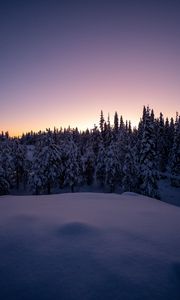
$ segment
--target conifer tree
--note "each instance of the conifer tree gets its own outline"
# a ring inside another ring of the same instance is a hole
[[[158,177],[158,173],[156,169],[156,153],[155,136],[154,125],[151,119],[149,106],[147,107],[145,116],[144,121],[143,134],[141,143],[140,156],[139,167],[140,189],[141,193],[148,196],[155,198],[159,198],[158,188],[157,181]]]
[[[65,175],[64,184],[70,187],[72,193],[74,190],[75,186],[79,184],[82,181],[80,169],[80,159],[77,145],[74,142],[71,136],[65,147],[66,151],[66,155],[65,168]]]
[[[0,195],[4,195],[9,193],[9,191],[10,187],[8,182],[5,177],[5,173],[4,170],[0,164]]]
[[[175,186],[180,187],[180,116],[177,115],[176,118],[174,134],[174,139],[171,156],[171,184]]]
[[[117,179],[120,185],[122,184],[123,173],[123,169],[125,158],[126,153],[127,149],[128,139],[128,132],[126,132],[122,116],[121,115],[120,122],[120,126],[119,131],[117,137],[117,138],[114,142],[114,146],[115,146],[118,157],[118,179]]]
[[[110,188],[110,192],[114,192],[118,180],[119,168],[119,164],[118,159],[117,150],[115,146],[115,143],[111,142],[111,144],[107,147],[106,151],[105,160],[105,176],[106,174],[105,180],[105,184]]]
[[[123,172],[122,187],[124,191],[134,192],[138,192],[138,168],[136,164],[135,155],[135,147],[133,148],[132,144],[130,138],[128,143],[127,150],[123,167]]]
[[[104,117],[102,109],[100,115],[100,120],[99,125],[101,133],[103,132],[104,128],[104,121],[105,123]]]
[[[132,132],[131,121],[129,121],[128,126],[128,133],[131,134],[132,134]]]
[[[142,120],[143,126],[145,124],[146,118],[146,108],[147,107],[143,106],[143,111]],[[148,107],[147,108],[148,110]]]
[[[4,177],[8,183],[9,185],[9,189],[13,188],[15,184],[15,180],[14,176],[15,172],[15,165],[13,159],[13,150],[12,143],[11,141],[6,139],[0,143],[0,163],[3,170]]]
[[[52,137],[50,133],[46,135],[44,140],[40,141],[40,143],[36,149],[35,154],[34,152],[34,157],[30,179],[31,185],[33,188],[35,193],[38,194],[41,192],[45,192],[49,194],[51,193],[51,191],[52,187],[57,185],[57,183],[60,161],[61,163],[60,156],[60,151],[59,146],[55,144]]]
[[[12,153],[13,161],[15,169],[15,173],[14,174],[15,178],[14,179],[16,183],[16,188],[19,189],[20,185],[20,183],[22,183],[24,175],[25,169],[25,162],[26,150],[26,146],[22,145],[19,139],[15,139],[12,146],[13,151]]]
[[[107,129],[110,130],[111,128],[110,120],[110,116],[108,112],[107,126]]]
[[[88,144],[85,150],[85,152],[82,157],[82,161],[83,177],[84,182],[88,185],[90,185],[92,184],[94,179],[95,165],[94,166],[95,159],[95,155],[91,145]]]
[[[165,140],[165,130],[163,114],[161,112],[160,115],[159,119],[157,123],[157,128],[156,132],[157,134],[157,158],[158,168],[160,172],[165,172],[166,168],[166,156],[165,147],[166,149]]]
[[[101,142],[99,146],[99,149],[97,157],[96,168],[96,172],[95,170],[96,176],[96,182],[100,184],[102,186],[104,186],[105,182],[106,174],[106,165],[105,161],[106,157],[106,153],[104,145],[102,141]]]
[[[118,114],[119,113],[115,112],[114,119],[114,129],[115,133],[117,133],[119,128],[119,121]]]
[[[121,131],[126,129],[125,128],[125,127],[122,115],[120,117],[120,123],[119,127]]]

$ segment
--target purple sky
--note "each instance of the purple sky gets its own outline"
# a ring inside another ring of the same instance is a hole
[[[45,129],[46,127],[77,126],[81,129],[93,127],[94,123],[98,124],[100,111],[102,108],[106,117],[109,111],[112,120],[115,111],[123,115],[125,119],[130,119],[134,125],[138,122],[144,104],[154,108],[157,117],[161,110],[165,116],[174,117],[180,106],[180,1],[163,1],[159,0],[145,1],[116,1],[112,0],[106,1],[84,1],[63,1],[47,0],[39,1],[17,1],[7,0],[0,4],[0,129],[15,134],[20,134],[24,131]]]

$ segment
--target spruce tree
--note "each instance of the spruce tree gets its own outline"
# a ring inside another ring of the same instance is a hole
[[[5,177],[5,173],[4,170],[0,164],[0,195],[4,195],[9,193],[10,187],[8,182]]]
[[[13,149],[12,142],[9,140],[4,140],[4,141],[0,143],[0,158],[1,166],[3,170],[4,175],[3,175],[7,182],[8,182],[9,186],[10,189],[14,187],[15,187],[15,175],[14,177],[15,171],[15,166],[13,157]]]
[[[117,148],[115,147],[115,143],[111,142],[111,144],[107,147],[106,151],[105,160],[105,184],[110,188],[110,192],[114,192],[117,182],[118,182],[119,166],[117,151]]]
[[[133,145],[130,139],[128,144],[123,167],[123,172],[122,187],[124,191],[134,192],[138,192],[138,168],[136,164],[136,158],[135,153],[136,155],[135,147],[133,147]]]
[[[97,157],[96,168],[95,172],[96,176],[96,182],[101,186],[103,187],[105,183],[106,173],[106,161],[105,163],[106,155],[106,151],[103,143],[101,140],[101,143],[99,145],[99,149]]]
[[[94,180],[95,164],[94,165],[95,159],[95,155],[93,149],[91,145],[87,144],[84,154],[82,156],[82,161],[83,177],[83,181],[88,185],[92,185],[92,184]]]
[[[115,133],[117,133],[119,128],[119,120],[117,112],[115,112],[114,119],[114,129]]]
[[[157,179],[158,179],[158,173],[156,167],[156,154],[155,135],[154,124],[151,119],[149,106],[146,110],[146,115],[144,116],[143,137],[142,135],[140,154],[139,166],[140,192],[145,195],[155,198],[159,198]]]
[[[101,133],[103,132],[104,128],[104,121],[105,123],[103,112],[101,109],[100,118],[99,125]]]
[[[75,186],[79,184],[82,181],[80,169],[80,157],[77,145],[74,142],[71,136],[68,142],[66,143],[65,148],[66,153],[65,168],[65,173],[64,184],[70,187],[72,193],[74,190]]]
[[[20,185],[23,181],[25,169],[25,164],[26,150],[26,146],[21,144],[21,141],[18,139],[16,139],[13,143],[13,154],[12,152],[14,167],[15,165],[15,175],[14,173],[16,184],[16,188],[19,189]]]
[[[60,151],[59,146],[54,143],[52,136],[49,134],[45,136],[45,138],[41,140],[34,153],[34,157],[32,165],[32,170],[30,176],[30,182],[33,189],[36,194],[43,192],[50,194],[51,192],[52,187],[58,186],[57,185],[59,168],[61,160],[60,157]]]
[[[122,115],[120,117],[120,126],[119,124],[120,131],[126,130],[125,129],[125,127]]]
[[[171,156],[171,184],[174,186],[180,187],[180,117],[176,116],[175,128],[174,133],[174,139]]]
[[[157,123],[157,128],[156,132],[157,136],[157,158],[158,168],[160,172],[165,172],[166,170],[166,162],[167,164],[166,152],[165,129],[163,114],[161,112],[160,115],[159,119]]]

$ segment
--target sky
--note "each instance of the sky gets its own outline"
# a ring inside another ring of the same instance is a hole
[[[157,117],[162,110],[164,117],[175,117],[176,111],[180,111],[180,1],[172,0],[141,1],[137,0],[108,0],[61,0],[33,0],[29,1],[19,0],[5,0],[0,2],[0,130],[8,131],[12,135],[17,135],[31,130],[37,131],[55,127],[76,127],[80,129],[93,128],[94,124],[98,125],[101,108],[106,118],[109,112],[112,123],[115,110],[127,120],[131,120],[133,125],[137,125],[144,105],[148,105],[154,110]]]

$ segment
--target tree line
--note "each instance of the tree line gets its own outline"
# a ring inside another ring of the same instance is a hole
[[[46,131],[36,133],[32,132],[23,134],[21,138],[11,138],[8,133],[0,133],[0,195],[11,193],[14,189],[35,194],[51,193],[55,190],[69,189],[69,191],[74,192],[76,188],[83,186],[98,186],[112,192],[119,188],[123,191],[135,192],[159,199],[158,180],[164,176],[169,176],[171,180],[171,184],[180,187],[180,118],[177,113],[175,120],[166,118],[165,121],[162,113],[156,119],[153,109],[144,106],[142,116],[139,122],[138,128],[131,128],[131,122],[124,122],[122,115],[119,117],[115,111],[113,124],[110,123],[110,119],[105,120],[104,115],[102,110],[100,116],[99,127],[95,126],[93,129],[80,132],[77,128],[60,129],[54,128],[54,130],[46,129]]]

